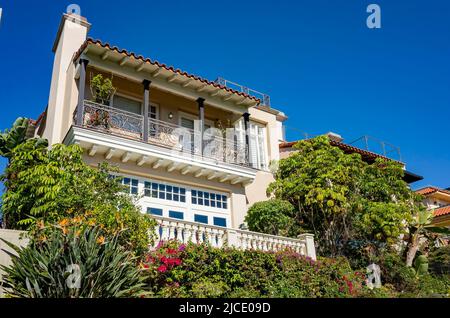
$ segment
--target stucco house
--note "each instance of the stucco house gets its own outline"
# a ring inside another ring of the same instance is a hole
[[[89,38],[88,33],[91,26],[86,18],[73,14],[63,14],[53,47],[54,59],[48,106],[36,122],[36,134],[48,139],[50,143],[77,144],[83,148],[85,161],[94,167],[104,160],[116,165],[130,194],[138,196],[142,212],[150,214],[158,220],[160,226],[157,231],[161,239],[173,238],[197,241],[209,240],[213,245],[229,244],[245,248],[249,247],[270,250],[289,246],[300,252],[315,258],[313,235],[306,234],[298,239],[271,236],[246,231],[241,228],[249,206],[266,198],[266,187],[273,179],[269,169],[270,161],[280,159],[279,144],[282,140],[285,115],[271,106],[268,96],[241,86],[230,87],[229,82],[223,79],[212,81],[199,77],[102,41]],[[98,91],[92,87],[92,80],[99,74],[112,81],[114,91],[106,100],[98,99]]]
[[[433,222],[432,220],[433,225],[445,227],[450,227],[450,189],[443,189],[433,186],[428,186],[423,188],[416,190],[416,193],[421,194],[424,198],[423,202],[428,210],[432,210],[434,215]]]

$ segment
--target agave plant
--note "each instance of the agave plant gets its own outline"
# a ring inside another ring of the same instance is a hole
[[[26,248],[20,248],[4,241],[17,252],[17,256],[9,253],[12,258],[12,265],[8,267],[4,266],[0,267],[4,271],[3,284],[7,297],[34,298],[85,298],[134,297],[142,295],[142,277],[135,258],[131,253],[118,244],[118,236],[106,238],[102,235],[102,231],[96,227],[87,228],[81,232],[76,228],[68,229],[55,227],[48,237],[44,236],[33,240]]]

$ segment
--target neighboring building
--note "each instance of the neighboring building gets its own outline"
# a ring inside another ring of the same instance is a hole
[[[428,186],[415,191],[415,192],[425,197],[423,202],[429,210],[433,210],[434,216],[432,223],[437,226],[450,227],[450,190],[446,189],[442,189],[432,186]]]
[[[366,150],[347,144],[343,142],[343,138],[339,135],[334,133],[327,133],[330,140],[330,144],[341,149],[345,153],[349,154],[353,153],[357,153],[361,155],[362,160],[370,164],[374,162],[378,158],[383,158],[387,160],[394,160],[385,156]],[[296,150],[292,147],[299,141],[295,141],[291,142],[284,142],[280,143],[280,158],[285,158],[287,157]],[[406,165],[401,162],[398,163],[402,164],[405,170],[404,181],[410,184],[423,179],[423,177],[406,170]]]
[[[145,213],[187,224],[201,224],[218,227],[239,229],[243,223],[248,207],[258,201],[266,199],[266,187],[274,179],[268,168],[270,160],[279,160],[279,143],[282,139],[284,114],[270,107],[268,96],[256,97],[249,88],[231,88],[223,78],[213,82],[190,74],[126,50],[120,49],[107,43],[87,38],[90,25],[85,18],[72,14],[65,14],[62,18],[53,48],[55,54],[48,106],[44,113],[36,122],[37,134],[48,139],[50,143],[78,144],[85,150],[84,157],[87,163],[93,166],[104,160],[117,165],[130,194],[143,194],[139,203]],[[90,87],[92,78],[99,74],[111,79],[116,91],[106,103],[96,102]],[[217,135],[212,137],[206,129],[213,128],[236,128],[237,134],[232,139]],[[310,245],[308,254],[315,256]],[[178,235],[176,230],[166,235]],[[202,234],[196,239],[205,239]],[[207,136],[202,143],[202,136]]]

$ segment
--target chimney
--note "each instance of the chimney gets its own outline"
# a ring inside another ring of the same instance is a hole
[[[49,144],[61,143],[64,136],[62,131],[63,119],[68,116],[64,113],[68,111],[68,105],[65,105],[65,98],[66,90],[69,91],[69,87],[66,87],[66,82],[70,79],[68,74],[71,74],[71,67],[73,67],[72,58],[86,40],[90,25],[84,17],[74,13],[63,14],[52,50],[54,53],[54,59],[48,104],[47,119],[47,126],[44,132],[43,136],[49,140]]]
[[[338,134],[333,132],[328,132],[326,135],[328,136],[330,140],[338,142],[342,142],[344,140],[341,136],[341,135]]]

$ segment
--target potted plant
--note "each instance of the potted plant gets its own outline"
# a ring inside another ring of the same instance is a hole
[[[112,83],[111,79],[107,78],[104,78],[102,74],[98,74],[91,78],[90,82],[90,86],[92,98],[94,102],[104,105],[109,106],[111,97],[113,96],[116,90]],[[93,108],[88,111],[87,121],[87,125],[94,127],[108,129],[110,125],[109,124],[110,115],[108,111],[104,109],[95,109]]]
[[[109,105],[111,97],[113,96],[116,90],[112,83],[111,79],[107,78],[103,78],[103,74],[98,74],[92,78],[91,77],[90,83],[90,87],[92,96],[94,101],[101,104],[105,105]]]

